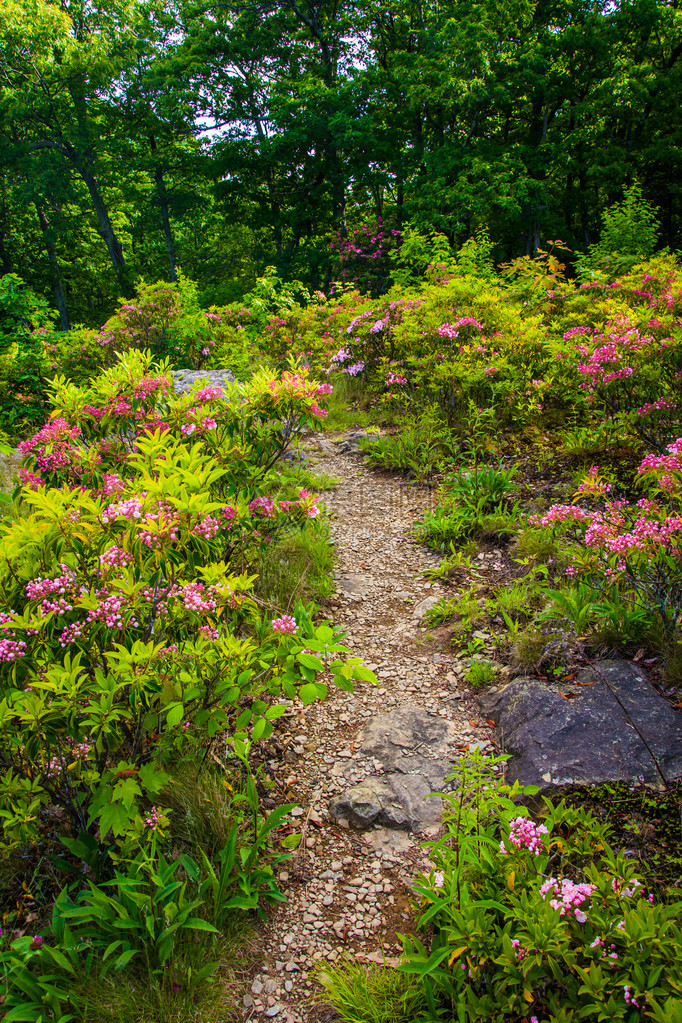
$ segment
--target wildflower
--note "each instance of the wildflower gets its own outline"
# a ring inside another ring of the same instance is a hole
[[[297,631],[297,625],[294,618],[289,615],[283,615],[283,616],[272,621],[272,631],[285,635],[294,635]]]
[[[544,897],[550,893],[555,894],[555,898],[550,899],[550,905],[555,909],[559,910],[561,916],[566,915],[567,911],[571,911],[579,923],[586,923],[587,915],[579,907],[595,892],[595,886],[591,884],[575,884],[568,879],[560,879],[550,878],[541,885],[540,894]]]
[[[155,806],[152,806],[151,810],[148,816],[142,819],[145,826],[152,831],[157,831],[160,825],[161,815]]]
[[[543,825],[536,826],[530,819],[523,817],[518,817],[510,822],[510,840],[515,849],[527,848],[536,856],[543,850],[541,835],[548,834],[548,829]],[[500,852],[504,855],[508,855],[505,843],[500,842]]]
[[[434,886],[437,888],[443,888],[445,883],[445,879],[443,871],[436,871],[434,878]]]

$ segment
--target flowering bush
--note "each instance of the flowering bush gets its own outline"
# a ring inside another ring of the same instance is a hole
[[[498,777],[500,760],[485,761],[478,755],[457,770],[458,790],[448,796],[447,835],[431,847],[435,869],[415,885],[422,909],[419,925],[431,928],[430,948],[416,938],[406,938],[402,969],[421,978],[432,1015],[449,1012],[462,1022],[476,1020],[556,1023],[607,1018],[632,1022],[645,1018],[663,1022],[679,1018],[672,1013],[681,991],[675,965],[682,954],[682,931],[677,920],[682,903],[666,904],[647,892],[632,863],[610,849],[603,827],[587,812],[545,802],[542,824],[518,813],[519,786],[503,786]]]
[[[576,491],[576,498],[599,503],[594,511],[579,505],[552,505],[545,515],[532,517],[528,522],[539,527],[551,527],[553,532],[568,535],[577,547],[566,572],[571,578],[587,579],[593,588],[638,607],[656,619],[667,637],[674,633],[682,607],[682,438],[677,439],[664,455],[648,454],[640,464],[638,472],[641,481],[649,487],[650,496],[633,503],[614,499],[611,494],[612,486],[604,480],[595,465]]]
[[[400,242],[401,232],[383,221],[379,216],[375,222],[358,227],[346,234],[335,232],[330,246],[336,258],[338,278],[342,282],[351,282],[361,290],[374,296],[382,294],[389,284],[391,272],[390,259]]]
[[[329,384],[312,382],[306,370],[287,372],[276,378],[262,370],[247,386],[234,385],[228,389],[205,387],[181,396],[173,394],[166,364],[154,365],[150,353],[130,352],[84,388],[58,377],[54,384],[53,410],[48,425],[19,447],[28,460],[24,480],[34,486],[47,485],[85,488],[108,494],[123,487],[130,464],[138,460],[137,438],[155,431],[166,433],[189,446],[201,442],[203,451],[217,459],[221,469],[219,487],[222,493],[238,494],[243,487],[252,489],[289,447],[296,433],[307,423],[314,424],[326,415],[318,402],[332,390]]]
[[[117,310],[99,330],[78,326],[67,332],[45,332],[43,339],[45,373],[50,376],[61,375],[79,385],[85,385],[104,369],[115,365],[120,355],[132,350],[140,351],[149,350],[157,358],[169,358],[174,366],[192,368],[213,367],[230,368],[240,380],[251,376],[250,355],[251,338],[247,330],[252,316],[246,307],[200,308],[195,284],[183,277],[176,285],[165,282],[142,283],[134,299],[121,301]]]
[[[22,447],[27,460],[23,495],[27,515],[3,527],[0,543],[0,814],[6,843],[36,840],[46,819],[59,808],[68,834],[87,833],[124,850],[158,829],[158,815],[145,809],[168,780],[167,765],[190,734],[244,744],[268,736],[285,707],[282,697],[310,702],[325,696],[329,681],[348,689],[354,677],[373,677],[355,659],[339,660],[338,653],[348,653],[331,627],[315,625],[303,608],[273,624],[263,623],[249,594],[254,578],[234,563],[249,564],[249,549],[267,542],[275,531],[318,515],[317,498],[303,490],[296,500],[275,502],[257,487],[289,443],[294,426],[317,416],[320,388],[301,373],[260,379],[225,396],[208,387],[181,398],[170,397],[167,379],[146,354],[131,353],[86,390],[58,382],[54,417]]]

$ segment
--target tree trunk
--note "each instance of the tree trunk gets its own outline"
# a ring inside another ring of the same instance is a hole
[[[91,127],[88,116],[87,102],[84,90],[75,82],[69,88],[83,144],[78,151],[69,145],[63,145],[61,149],[73,165],[88,189],[97,218],[100,232],[106,244],[112,264],[116,272],[123,293],[126,298],[132,298],[135,292],[129,277],[122,246],[114,230],[105,201],[101,193],[95,172],[96,165],[93,149]]]
[[[60,320],[61,331],[68,331],[70,327],[66,299],[56,250],[53,239],[49,221],[42,207],[36,201],[35,205],[49,261],[52,280],[52,284]]]
[[[13,266],[10,254],[5,245],[5,235],[4,231],[0,231],[0,254],[1,274],[4,275],[12,272]]]
[[[177,281],[177,267],[175,245],[170,219],[167,188],[166,189],[163,171],[155,156],[157,149],[155,138],[151,136],[149,141],[154,160],[155,171],[154,176],[156,190],[160,208],[161,216],[169,263],[169,275],[172,282]]]
[[[76,166],[79,174],[87,186],[98,221],[100,232],[107,246],[110,258],[118,277],[121,288],[126,298],[131,298],[134,294],[134,289],[130,281],[121,243],[118,239],[109,215],[107,206],[101,194],[97,180],[93,173],[80,162]]]

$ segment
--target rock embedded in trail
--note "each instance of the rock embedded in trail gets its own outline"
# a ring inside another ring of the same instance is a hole
[[[336,450],[336,454],[362,454],[361,440],[368,438],[368,434],[363,431],[348,431],[343,438],[338,444]]]
[[[601,662],[580,672],[575,680],[556,686],[528,678],[518,678],[503,688],[484,695],[479,701],[485,714],[496,722],[504,750],[514,755],[507,763],[507,779],[537,785],[547,794],[570,785],[641,782],[660,787],[664,778],[669,782],[682,778],[682,715],[655,691],[637,666],[621,659]]]
[[[371,586],[371,581],[367,576],[356,573],[345,573],[337,577],[336,581],[337,591],[351,598],[358,598],[367,596],[370,592]]]
[[[382,827],[417,832],[440,823],[443,806],[442,799],[432,794],[443,790],[446,778],[451,770],[453,758],[451,750],[456,735],[452,723],[411,704],[406,704],[386,714],[372,718],[363,731],[360,741],[360,753],[372,757],[376,772],[333,799],[330,805],[330,813],[334,818],[346,820],[356,828]]]

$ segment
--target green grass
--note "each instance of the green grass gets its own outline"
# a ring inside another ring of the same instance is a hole
[[[525,617],[532,613],[533,602],[537,601],[537,597],[523,581],[515,581],[508,586],[499,588],[495,592],[494,599],[490,603],[491,611],[502,611],[512,618]]]
[[[324,472],[318,472],[316,466],[313,470],[304,464],[288,463],[281,463],[277,475],[273,481],[273,495],[281,499],[294,499],[298,496],[298,492],[302,487],[315,492],[322,492],[331,490],[338,486],[340,480]]]
[[[237,1023],[243,1019],[239,998],[238,976],[250,966],[256,954],[256,938],[245,929],[245,918],[231,935],[206,936],[199,932],[191,935],[179,945],[171,966],[160,975],[151,975],[145,971],[128,968],[121,974],[111,972],[101,979],[93,977],[75,984],[70,995],[80,1011],[76,1019],[81,1023],[200,1023]],[[211,983],[203,982],[196,991],[191,977],[209,962],[219,962],[219,968]]]
[[[262,552],[253,570],[259,574],[255,586],[256,596],[277,611],[289,612],[298,600],[306,601],[323,599],[334,593],[334,551],[331,543],[328,523],[324,519],[309,521],[303,528],[284,537],[273,547]]]
[[[473,687],[492,685],[497,679],[497,666],[490,661],[480,660],[474,660],[466,671],[464,676],[466,681]]]
[[[393,969],[376,966],[366,967],[347,962],[335,967],[327,966],[317,977],[327,993],[326,1001],[330,1002],[337,1014],[337,1023],[412,1023],[420,1012],[425,1009],[425,999],[417,981]]]
[[[374,418],[370,406],[370,399],[361,382],[342,374],[337,374],[334,378],[332,393],[325,402],[328,415],[324,423],[325,432],[343,431],[356,428],[364,429],[372,425]]]

